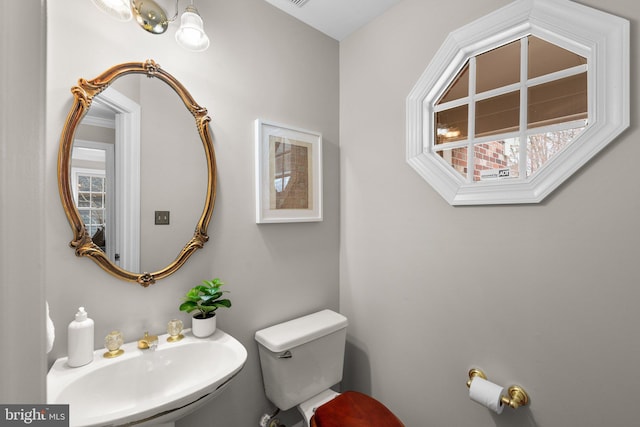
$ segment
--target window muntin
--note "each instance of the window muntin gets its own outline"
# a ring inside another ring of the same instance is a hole
[[[528,35],[470,58],[433,107],[436,126],[433,149],[448,164],[461,174],[466,183],[498,179],[529,178],[571,142],[581,132],[566,132],[567,128],[583,130],[588,121],[587,59],[579,55],[532,35]],[[450,156],[444,150],[454,155]]]

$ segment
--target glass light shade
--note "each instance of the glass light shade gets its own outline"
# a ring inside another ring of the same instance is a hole
[[[184,48],[193,51],[204,51],[209,47],[210,41],[203,28],[203,21],[195,7],[190,5],[181,16],[181,23],[180,27],[176,32],[175,37],[178,44]]]
[[[127,21],[132,18],[132,14],[129,0],[91,0],[95,6],[99,8],[100,10],[121,21]]]
[[[154,34],[162,34],[167,30],[169,23],[166,13],[162,7],[152,0],[131,0],[131,9],[139,25],[145,30]]]

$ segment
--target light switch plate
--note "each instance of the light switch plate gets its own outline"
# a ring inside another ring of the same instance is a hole
[[[170,221],[170,211],[155,211],[155,225],[169,225]]]

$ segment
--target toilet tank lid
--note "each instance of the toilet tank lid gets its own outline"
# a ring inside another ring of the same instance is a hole
[[[285,351],[332,333],[347,327],[348,322],[346,317],[331,310],[326,309],[315,313],[298,318],[282,323],[260,330],[255,333],[255,339],[266,348],[273,352],[280,352]]]

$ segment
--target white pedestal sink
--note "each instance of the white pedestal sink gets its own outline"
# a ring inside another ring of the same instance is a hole
[[[73,368],[67,366],[67,357],[56,360],[47,376],[47,403],[52,404],[69,404],[70,427],[93,426],[115,426],[133,424],[140,426],[170,423],[193,411],[219,394],[243,367],[247,358],[246,349],[234,338],[219,329],[209,338],[194,338],[189,331],[184,331],[185,338],[177,342],[166,342],[167,335],[159,336],[157,350],[139,350],[136,342],[127,343],[122,348],[126,351],[123,355],[113,359],[103,358],[104,350],[94,351],[94,362],[81,367]]]

